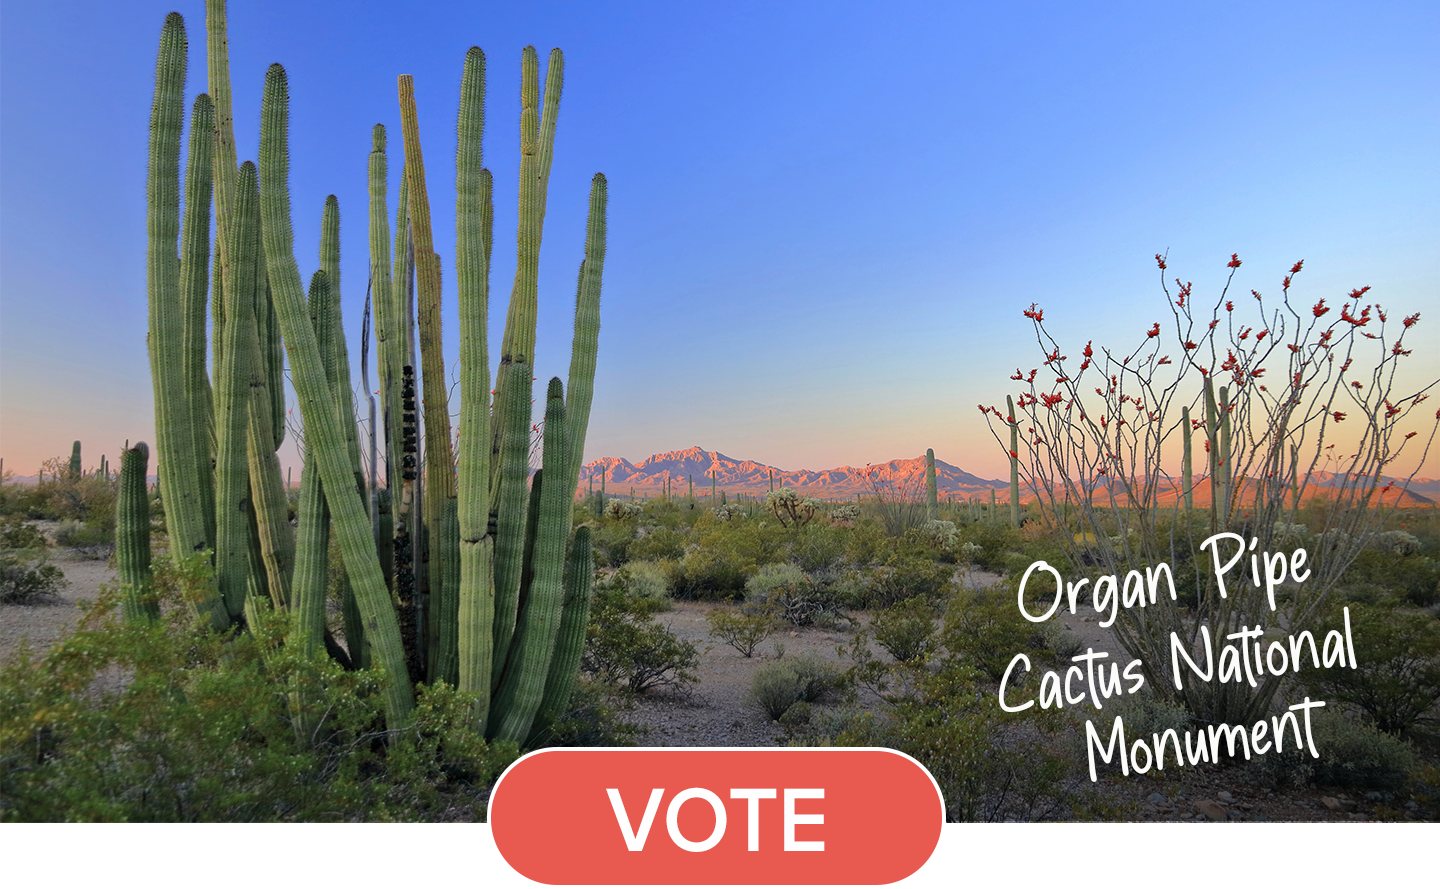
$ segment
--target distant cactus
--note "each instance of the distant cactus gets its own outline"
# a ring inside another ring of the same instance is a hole
[[[620,500],[609,500],[604,509],[604,514],[610,518],[625,520],[639,518],[643,513],[643,507],[639,504],[632,501]]]
[[[934,521],[938,519],[938,507],[934,449],[927,449],[925,457],[926,461],[925,475],[926,485],[927,520]]]
[[[81,458],[81,442],[77,440],[73,442],[72,451],[69,463],[68,471],[70,479],[79,479],[83,472]]]
[[[829,512],[829,517],[832,521],[841,522],[852,522],[859,518],[860,511],[857,504],[846,503],[833,507]]]
[[[802,497],[791,488],[783,487],[770,491],[767,495],[765,503],[767,508],[778,518],[783,526],[796,528],[802,527],[813,519],[816,513],[826,505],[811,498]]]

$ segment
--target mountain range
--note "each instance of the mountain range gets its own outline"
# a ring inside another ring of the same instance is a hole
[[[697,447],[651,455],[635,464],[622,457],[604,457],[585,464],[580,471],[579,493],[600,489],[602,476],[606,493],[612,496],[628,494],[632,488],[637,495],[652,496],[662,492],[668,480],[672,496],[685,495],[693,482],[697,496],[708,495],[712,477],[716,488],[731,493],[764,493],[772,487],[789,487],[806,496],[834,500],[875,493],[877,485],[888,495],[917,500],[924,497],[925,458],[920,456],[857,467],[847,466],[822,470],[785,470],[751,460],[741,460]],[[1008,495],[1009,480],[985,479],[936,458],[937,497],[942,500],[968,500],[978,496],[987,500],[992,489],[1002,498]],[[1408,505],[1440,501],[1440,479],[1413,478],[1404,499]],[[1306,500],[1343,480],[1334,473],[1315,472],[1305,490]],[[1196,505],[1209,505],[1209,480],[1197,479],[1194,494]],[[1022,488],[1022,499],[1032,499]]]

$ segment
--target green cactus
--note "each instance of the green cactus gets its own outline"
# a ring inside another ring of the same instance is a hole
[[[934,449],[927,449],[926,454],[925,476],[926,484],[927,521],[936,521],[938,517],[937,489],[935,467]]]
[[[403,74],[398,81],[406,160],[410,223],[414,241],[419,317],[419,342],[421,350],[426,462],[424,520],[428,530],[428,631],[429,675],[455,682],[457,667],[458,562],[457,498],[440,319],[441,305],[441,264],[433,248],[430,212],[412,77]]]
[[[1007,421],[1010,428],[1010,503],[1012,524],[1017,527],[1021,524],[1020,515],[1020,503],[1019,462],[1018,453],[1019,447],[1018,432],[1019,424],[1014,410],[1013,397],[1007,394]]]
[[[260,163],[266,188],[262,197],[262,220],[269,277],[305,427],[307,451],[313,451],[332,516],[345,567],[353,585],[374,659],[391,677],[386,686],[386,722],[395,729],[405,724],[415,698],[410,684],[403,679],[407,674],[399,629],[376,555],[366,507],[357,489],[334,393],[326,377],[314,331],[310,326],[293,249],[288,182],[288,86],[284,68],[273,64],[267,73],[262,111]]]
[[[1193,509],[1193,474],[1192,451],[1192,424],[1189,407],[1182,407],[1182,436],[1183,450],[1181,474],[1183,490],[1183,504],[1187,514]]]
[[[157,445],[174,546],[214,550],[220,596],[199,608],[217,625],[261,621],[271,607],[291,610],[288,646],[307,656],[326,648],[346,666],[364,666],[368,655],[390,676],[385,688],[387,724],[401,728],[413,703],[412,681],[454,681],[482,697],[475,716],[489,736],[525,742],[553,723],[567,707],[585,635],[593,567],[587,531],[566,545],[594,386],[605,241],[606,181],[598,173],[592,183],[584,260],[579,273],[569,386],[554,379],[547,396],[543,466],[527,492],[539,253],[563,71],[562,55],[552,51],[542,106],[537,54],[527,47],[522,72],[522,164],[516,274],[492,400],[486,325],[494,188],[481,160],[485,59],[477,48],[466,57],[457,160],[457,264],[461,311],[462,403],[458,483],[452,457],[439,321],[440,267],[433,245],[412,83],[400,82],[406,158],[394,234],[394,275],[388,264],[384,129],[374,129],[369,167],[371,272],[391,491],[374,491],[377,515],[366,508],[339,305],[338,204],[330,197],[322,226],[321,269],[312,279],[308,309],[295,259],[287,178],[288,85],[283,67],[272,65],[265,79],[259,168],[235,157],[224,2],[206,0],[209,95],[195,101],[182,250],[179,243],[179,151],[185,60],[183,21],[172,15],[163,31],[152,132],[150,215],[151,359],[156,393]],[[409,653],[376,549],[387,519],[395,525],[396,591],[401,609],[426,605],[414,592],[414,562],[430,540],[431,641],[428,665],[407,655],[424,650],[425,637],[411,635]],[[280,348],[285,349],[305,429],[298,534],[285,521],[285,491],[274,451],[284,433]],[[348,656],[324,632],[327,533],[335,534],[354,597],[345,606]],[[424,361],[428,500],[416,478],[415,343]],[[206,283],[214,294],[214,385],[204,376]],[[422,317],[418,340],[407,303],[417,273]],[[294,716],[302,735],[318,721],[296,694]],[[121,575],[130,576],[148,547],[128,544]],[[210,199],[215,207],[215,249],[206,236]],[[140,525],[130,511],[120,522],[127,530]]]
[[[558,481],[564,478],[568,454],[562,384],[558,377],[550,381],[547,394],[542,469],[534,486],[540,490],[539,514],[536,518],[531,561],[532,578],[525,597],[525,607],[519,612],[511,645],[492,707],[490,730],[499,739],[522,742],[527,738],[544,692],[559,627],[563,601],[562,585],[572,492],[559,483],[541,484],[545,472]]]
[[[122,595],[122,612],[128,622],[148,622],[159,617],[158,605],[150,594],[151,566],[149,502],[146,479],[149,453],[148,446],[142,442],[122,452],[120,485],[116,514],[116,557],[117,577]]]

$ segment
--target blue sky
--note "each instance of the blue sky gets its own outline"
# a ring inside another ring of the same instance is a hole
[[[391,129],[391,210],[399,183],[396,74],[414,74],[446,293],[446,352],[458,356],[453,295],[453,149],[459,77],[465,49],[478,43],[488,55],[486,161],[497,181],[492,336],[497,345],[514,264],[519,58],[523,45],[564,48],[567,66],[542,256],[538,377],[565,373],[589,177],[598,169],[610,179],[609,249],[602,307],[601,356],[586,456],[641,456],[695,444],[790,469],[864,464],[924,452],[991,478],[1005,465],[974,404],[1001,402],[1015,366],[1039,363],[1023,309],[1037,301],[1065,339],[1132,344],[1165,310],[1152,255],[1169,250],[1170,270],[1213,297],[1234,251],[1245,261],[1235,284],[1272,293],[1293,261],[1305,259],[1298,300],[1337,299],[1361,284],[1395,312],[1426,312],[1407,374],[1419,386],[1440,376],[1440,99],[1440,8],[1432,4],[1249,3],[1196,5],[1106,3],[764,4],[429,3],[402,14],[397,4],[288,2],[232,2],[230,43],[239,154],[254,157],[263,71],[272,60],[288,66],[292,97],[292,199],[301,273],[313,271],[324,195],[341,201],[344,308],[354,361],[367,272],[365,168],[372,124]],[[144,197],[147,127],[159,26],[172,7],[185,15],[191,43],[189,96],[204,90],[203,2],[11,3],[0,6],[0,456],[24,474],[80,437],[90,460],[154,433],[145,339]]]

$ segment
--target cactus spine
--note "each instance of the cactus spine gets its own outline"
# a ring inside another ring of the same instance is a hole
[[[937,487],[935,469],[935,459],[933,449],[927,449],[925,457],[926,461],[925,467],[927,516],[927,520],[934,521],[938,519]]]

